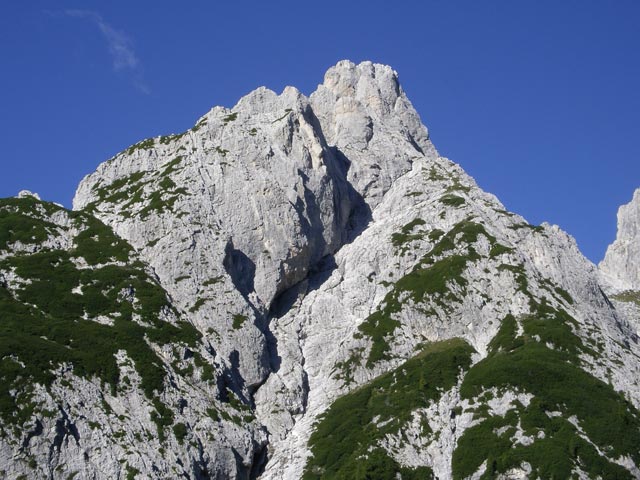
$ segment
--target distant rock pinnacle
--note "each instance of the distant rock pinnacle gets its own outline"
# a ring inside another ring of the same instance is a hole
[[[616,240],[608,247],[605,257],[599,266],[604,281],[619,291],[632,290],[640,290],[640,188],[635,191],[632,201],[620,207],[618,214],[618,227]]]

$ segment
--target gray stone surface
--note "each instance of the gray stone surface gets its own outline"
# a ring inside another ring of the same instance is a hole
[[[620,206],[617,217],[617,238],[608,248],[606,254],[599,267],[604,283],[617,291],[623,291],[627,290],[640,291],[640,188],[635,191],[630,203]]]

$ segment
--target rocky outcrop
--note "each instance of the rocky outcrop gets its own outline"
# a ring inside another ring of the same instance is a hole
[[[249,475],[267,441],[266,431],[248,413],[248,401],[236,393],[242,390],[217,362],[226,362],[188,321],[179,313],[153,274],[128,243],[116,236],[111,229],[86,213],[69,211],[29,194],[15,199],[0,199],[0,221],[3,233],[0,239],[0,307],[3,331],[0,337],[0,435],[0,474],[1,478],[133,478],[139,474],[147,478],[229,478]]]
[[[616,240],[608,247],[605,257],[599,265],[599,272],[602,285],[619,314],[630,324],[637,334],[640,334],[640,188],[635,191],[631,202],[620,207],[618,212],[617,233]]]
[[[398,83],[397,74],[388,67],[367,62],[358,65],[345,61],[330,69],[316,92],[308,99],[290,86],[279,95],[262,87],[244,97],[231,109],[216,107],[200,119],[192,131],[143,141],[108,161],[81,182],[74,200],[74,209],[88,209],[129,241],[154,269],[165,289],[202,331],[217,331],[210,339],[223,356],[230,358],[250,390],[263,382],[270,370],[268,319],[274,300],[284,291],[305,279],[327,257],[361,231],[370,219],[372,207],[378,203],[395,179],[410,170],[413,160],[437,156],[426,131]],[[237,328],[232,328],[237,314],[250,319]]]
[[[617,216],[617,233],[616,240],[608,247],[605,257],[599,265],[599,269],[604,283],[611,289],[619,292],[626,291],[640,291],[640,189],[636,189],[631,202],[620,207]]]
[[[323,82],[309,98],[328,144],[333,146],[346,161],[348,167],[347,180],[364,199],[369,207],[373,208],[377,205],[396,179],[410,170],[413,162],[421,158],[435,159],[438,155],[429,138],[427,130],[401,88],[396,72],[387,66],[365,62],[358,65],[348,61],[342,61],[327,71]]]
[[[272,323],[281,361],[280,365],[256,395],[258,419],[270,430],[273,453],[264,478],[300,479],[313,449],[300,448],[310,439],[320,417],[340,397],[410,359],[423,345],[456,337],[465,339],[477,351],[477,360],[486,356],[504,318],[511,314],[523,320],[538,313],[534,302],[547,302],[578,320],[577,338],[589,345],[595,331],[600,340],[601,355],[585,359],[585,368],[603,380],[612,382],[615,388],[629,392],[636,405],[640,405],[640,387],[637,381],[640,365],[635,360],[626,365],[616,363],[628,355],[617,342],[628,343],[632,333],[611,308],[599,287],[596,268],[580,254],[574,240],[555,226],[531,227],[522,217],[506,212],[496,198],[481,191],[459,167],[443,158],[415,160],[412,170],[396,180],[376,209],[368,229],[334,256],[335,268],[310,278],[287,313]],[[439,478],[451,478],[451,454],[430,456],[424,450],[451,451],[470,423],[466,421],[456,421],[457,429],[451,440],[451,433],[405,441],[391,454],[405,464],[429,466]],[[424,269],[428,256],[448,245],[451,238],[452,252],[443,251]],[[410,423],[400,431],[409,439],[413,430]],[[383,356],[371,356],[380,348],[387,350]],[[451,419],[433,419],[428,421],[451,423]],[[421,453],[406,458],[411,449]],[[456,278],[460,262],[466,263]],[[603,361],[608,366],[603,370],[598,364]],[[475,229],[477,236],[464,233]],[[465,404],[452,404],[450,410]],[[345,417],[355,412],[340,412]],[[393,436],[380,444],[392,442]],[[450,441],[442,446],[437,441]]]

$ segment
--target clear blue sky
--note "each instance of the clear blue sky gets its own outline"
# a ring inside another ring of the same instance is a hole
[[[70,205],[77,183],[101,162],[143,138],[185,130],[214,105],[232,106],[238,98],[262,84],[279,92],[285,85],[294,85],[307,94],[314,90],[327,68],[343,58],[389,63],[399,72],[401,83],[427,126],[440,153],[461,164],[483,188],[497,195],[509,209],[525,216],[531,223],[555,222],[575,237],[586,256],[597,262],[614,237],[617,206],[630,200],[634,189],[640,184],[640,0],[397,1],[234,1],[37,1],[5,2],[0,17],[0,136],[2,152],[0,196],[11,196],[24,188],[39,192],[43,198]]]

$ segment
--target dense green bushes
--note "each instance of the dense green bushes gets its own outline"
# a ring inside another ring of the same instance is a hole
[[[580,368],[580,354],[593,353],[572,331],[570,325],[575,322],[566,312],[552,308],[545,304],[533,304],[534,315],[520,319],[523,335],[517,336],[517,320],[511,315],[505,319],[498,333],[491,343],[489,356],[470,369],[461,387],[461,396],[471,399],[492,388],[502,391],[507,389],[532,394],[533,398],[527,407],[517,402],[505,416],[484,414],[481,422],[467,430],[460,439],[453,457],[454,478],[464,478],[476,471],[486,459],[489,467],[483,478],[491,478],[527,461],[532,467],[534,474],[542,478],[570,478],[574,469],[578,467],[593,477],[612,478],[632,478],[628,471],[608,459],[630,456],[636,464],[640,461],[640,413],[619,393],[610,386]],[[524,434],[535,439],[531,445],[515,444],[510,437],[515,433],[518,423]],[[574,417],[589,441],[585,440],[570,419]],[[591,442],[597,446],[608,458],[600,454]]]
[[[436,400],[442,392],[452,387],[461,371],[469,367],[473,349],[460,338],[428,345],[423,351],[394,370],[383,375],[371,382],[336,400],[320,420],[309,442],[313,456],[309,461],[304,474],[305,479],[323,478],[354,479],[380,479],[395,478],[395,473],[401,473],[403,480],[411,478],[430,478],[430,469],[423,467],[419,470],[403,469],[381,449],[377,448],[378,441],[388,434],[397,433],[403,424],[411,419],[412,412],[418,408],[427,407],[431,400]],[[426,422],[423,426],[425,434],[430,432]]]
[[[16,423],[26,420],[33,407],[28,400],[32,382],[40,383],[48,387],[55,378],[55,369],[67,364],[72,366],[74,374],[84,377],[97,377],[115,393],[120,382],[119,367],[114,354],[125,349],[141,378],[141,388],[150,400],[163,389],[165,370],[162,360],[155,354],[148,341],[161,345],[178,342],[194,346],[201,336],[193,326],[185,322],[169,323],[160,319],[171,311],[164,290],[147,275],[140,263],[130,259],[131,247],[102,223],[87,214],[67,213],[82,230],[75,238],[75,248],[69,252],[61,250],[44,250],[31,254],[8,257],[0,262],[0,270],[15,272],[24,282],[11,289],[0,287],[0,415],[5,421]],[[56,230],[38,219],[34,209],[15,214],[52,231]],[[75,260],[81,258],[94,268],[77,268]],[[126,267],[111,262],[115,262],[128,262]],[[33,208],[38,204],[28,201]]]
[[[391,239],[391,243],[396,247],[401,247],[406,244],[412,241],[420,239],[424,236],[424,232],[412,233],[415,228],[419,226],[425,225],[425,221],[419,218],[417,218],[403,226],[400,231],[392,234]]]

